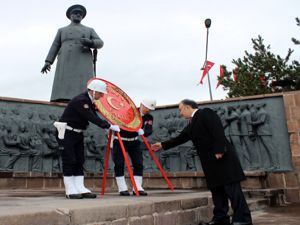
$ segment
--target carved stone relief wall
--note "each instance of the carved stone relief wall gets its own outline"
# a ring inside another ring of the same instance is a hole
[[[207,107],[212,108],[221,118],[227,138],[235,147],[243,167],[246,170],[287,171],[292,170],[290,148],[282,97],[240,101],[200,105],[200,108]],[[31,103],[11,101],[0,101],[0,170],[5,171],[61,172],[61,162],[60,155],[61,151],[55,138],[56,132],[53,122],[59,119],[64,107],[60,106],[37,103]],[[160,151],[155,153],[166,171],[201,171],[201,165],[196,151],[190,141],[182,145],[167,151]],[[86,157],[85,166],[86,172],[99,173],[103,170],[107,140],[106,131],[91,124],[85,134],[85,153]],[[152,112],[154,119],[154,133],[146,139],[150,142],[162,141],[175,136],[186,126],[187,121],[179,117],[178,109],[175,107],[159,109]],[[158,170],[145,145],[141,145],[144,150],[144,172],[150,172]],[[113,170],[113,163],[110,156],[109,171]]]
[[[285,115],[282,97],[269,98],[253,100],[249,100],[233,102],[215,103],[203,105],[199,105],[199,108],[209,107],[215,111],[221,119],[224,129],[226,137],[235,148],[241,162],[243,169],[248,170],[281,171],[287,171],[292,170],[291,153]],[[182,145],[168,151],[161,151],[156,153],[160,159],[163,166],[167,171],[192,171],[201,170],[201,165],[196,152],[191,142]],[[177,135],[187,122],[183,119],[179,118],[178,109],[173,108],[171,109],[164,109],[153,111],[154,119],[154,133],[149,137],[149,141],[162,141]]]

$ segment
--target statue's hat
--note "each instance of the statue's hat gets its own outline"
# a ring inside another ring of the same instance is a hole
[[[74,5],[73,5],[68,8],[66,12],[66,14],[67,18],[71,19],[70,18],[72,11],[77,10],[79,10],[83,12],[83,17],[81,18],[84,18],[85,17],[87,12],[86,13],[86,8],[84,6],[78,4]]]

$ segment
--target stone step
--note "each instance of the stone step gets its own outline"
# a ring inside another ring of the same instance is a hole
[[[212,215],[212,201],[209,191],[185,190],[176,190],[172,192],[168,190],[154,190],[148,191],[149,195],[145,197],[138,197],[134,196],[126,197],[121,197],[116,193],[108,193],[95,199],[71,200],[64,198],[64,193],[60,191],[30,191],[10,190],[6,194],[1,193],[0,214],[0,225],[105,225],[133,225],[137,224],[150,225],[186,225],[197,224],[201,221],[206,221],[210,219]],[[252,198],[247,200],[252,211],[267,208],[269,203],[269,198]]]

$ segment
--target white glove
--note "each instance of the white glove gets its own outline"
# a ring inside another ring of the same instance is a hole
[[[67,123],[63,122],[59,122],[55,121],[53,125],[57,128],[58,132],[58,138],[60,139],[64,139],[66,127],[67,127]]]
[[[144,135],[144,131],[141,127],[138,131],[138,135],[140,136]]]
[[[120,132],[120,127],[117,125],[111,125],[109,129],[111,129],[113,131]]]

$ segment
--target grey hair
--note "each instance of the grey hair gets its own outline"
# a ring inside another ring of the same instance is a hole
[[[193,100],[187,99],[182,100],[180,103],[185,104],[183,105],[187,105],[193,108],[193,109],[197,109],[198,108],[198,104]]]

